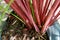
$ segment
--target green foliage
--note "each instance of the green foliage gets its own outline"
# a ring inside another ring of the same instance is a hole
[[[10,14],[12,15],[16,18],[20,20],[21,22],[25,24],[22,19],[21,19],[16,15],[12,13]]]
[[[2,29],[4,25],[7,25],[3,22],[3,18],[4,20],[6,16],[6,13],[10,13],[11,12],[10,7],[10,6],[13,1],[13,0],[10,1],[9,4],[2,3],[4,2],[4,0],[0,0],[0,34],[2,31]]]
[[[0,22],[2,22],[2,20],[5,16],[6,13],[10,13],[12,11],[8,9],[10,9],[10,6],[13,1],[14,0],[9,0],[11,1],[7,4],[0,3],[0,15],[1,13],[0,18]],[[3,1],[1,0],[0,0],[1,3]]]

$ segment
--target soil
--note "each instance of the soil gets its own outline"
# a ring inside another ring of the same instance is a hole
[[[25,24],[24,24],[20,21],[14,17],[10,18],[12,17],[8,17],[7,21],[6,19],[7,24],[5,28],[3,29],[2,36],[2,40],[49,40],[48,35],[46,32],[43,36],[42,36],[33,29],[28,30]]]

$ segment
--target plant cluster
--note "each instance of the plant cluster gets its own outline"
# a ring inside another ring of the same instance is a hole
[[[45,4],[44,5],[44,0],[14,0],[12,4],[11,3],[11,7],[16,13],[23,21],[26,25],[28,30],[29,29],[35,28],[36,32],[43,34],[44,34],[49,27],[50,26],[54,23],[54,20],[55,22],[60,14],[60,10],[55,16],[55,13],[59,7],[60,5],[60,0],[55,0],[53,4],[49,10],[48,9],[52,1],[53,0],[46,0]],[[7,4],[8,2],[9,4],[10,0],[5,0]]]

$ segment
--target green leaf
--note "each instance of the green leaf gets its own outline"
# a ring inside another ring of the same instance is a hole
[[[18,19],[23,23],[25,24],[23,20],[21,19],[16,15],[12,13],[10,14],[12,15]]]

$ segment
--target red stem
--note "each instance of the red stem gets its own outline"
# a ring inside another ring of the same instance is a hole
[[[42,15],[44,16],[42,20],[43,20],[44,23],[46,16],[46,15],[49,5],[51,1],[52,0],[46,0],[46,2],[43,10],[43,14]]]
[[[41,22],[42,25],[42,20],[43,14],[42,16],[43,11],[42,10],[44,0],[39,0],[40,2],[39,8],[40,6],[39,10],[39,14]]]
[[[17,4],[15,3],[17,2],[13,2],[11,6],[14,10],[15,11],[16,11],[19,16],[24,20],[29,27],[30,29],[31,27],[30,23],[29,25],[29,20],[27,18],[23,13],[22,10],[20,10]],[[9,0],[4,0],[8,3],[9,3]],[[28,21],[28,22],[27,23],[27,21]]]
[[[30,21],[34,27],[37,32],[41,32],[40,31],[36,24],[35,23],[31,14],[29,11],[27,12],[23,4],[22,4],[21,0],[17,0],[19,1],[15,0],[16,4],[17,3],[19,7],[15,8],[16,7],[12,5],[12,7],[15,11],[16,10],[17,13],[20,13],[19,10],[21,10],[22,9],[22,10],[29,20],[28,23]],[[22,16],[20,14],[18,15]],[[24,20],[27,22],[26,20],[28,19]],[[19,9],[20,7],[21,9]],[[14,2],[14,4],[15,4],[15,3]]]
[[[48,24],[50,21],[52,17],[55,10],[59,4],[60,2],[60,0],[55,0],[55,2],[49,12],[49,14],[45,23],[43,26],[42,30],[41,31],[42,34],[45,33],[48,28]]]
[[[27,12],[24,7],[20,0],[17,1],[17,0],[16,1],[17,3],[21,8],[24,12],[30,21],[32,23],[34,27],[37,32],[40,32],[39,29],[35,23],[31,14],[29,11]],[[19,3],[20,3],[21,4],[19,4]]]
[[[36,20],[38,24],[39,27],[41,25],[39,16],[38,11],[37,3],[36,0],[32,0],[33,5],[34,9],[34,15],[35,13]]]
[[[60,10],[56,16],[54,16],[54,20],[53,18],[48,25],[50,26],[55,22],[57,18],[60,14]]]
[[[28,11],[28,6],[27,8],[26,0],[21,0],[23,3],[27,11]]]

